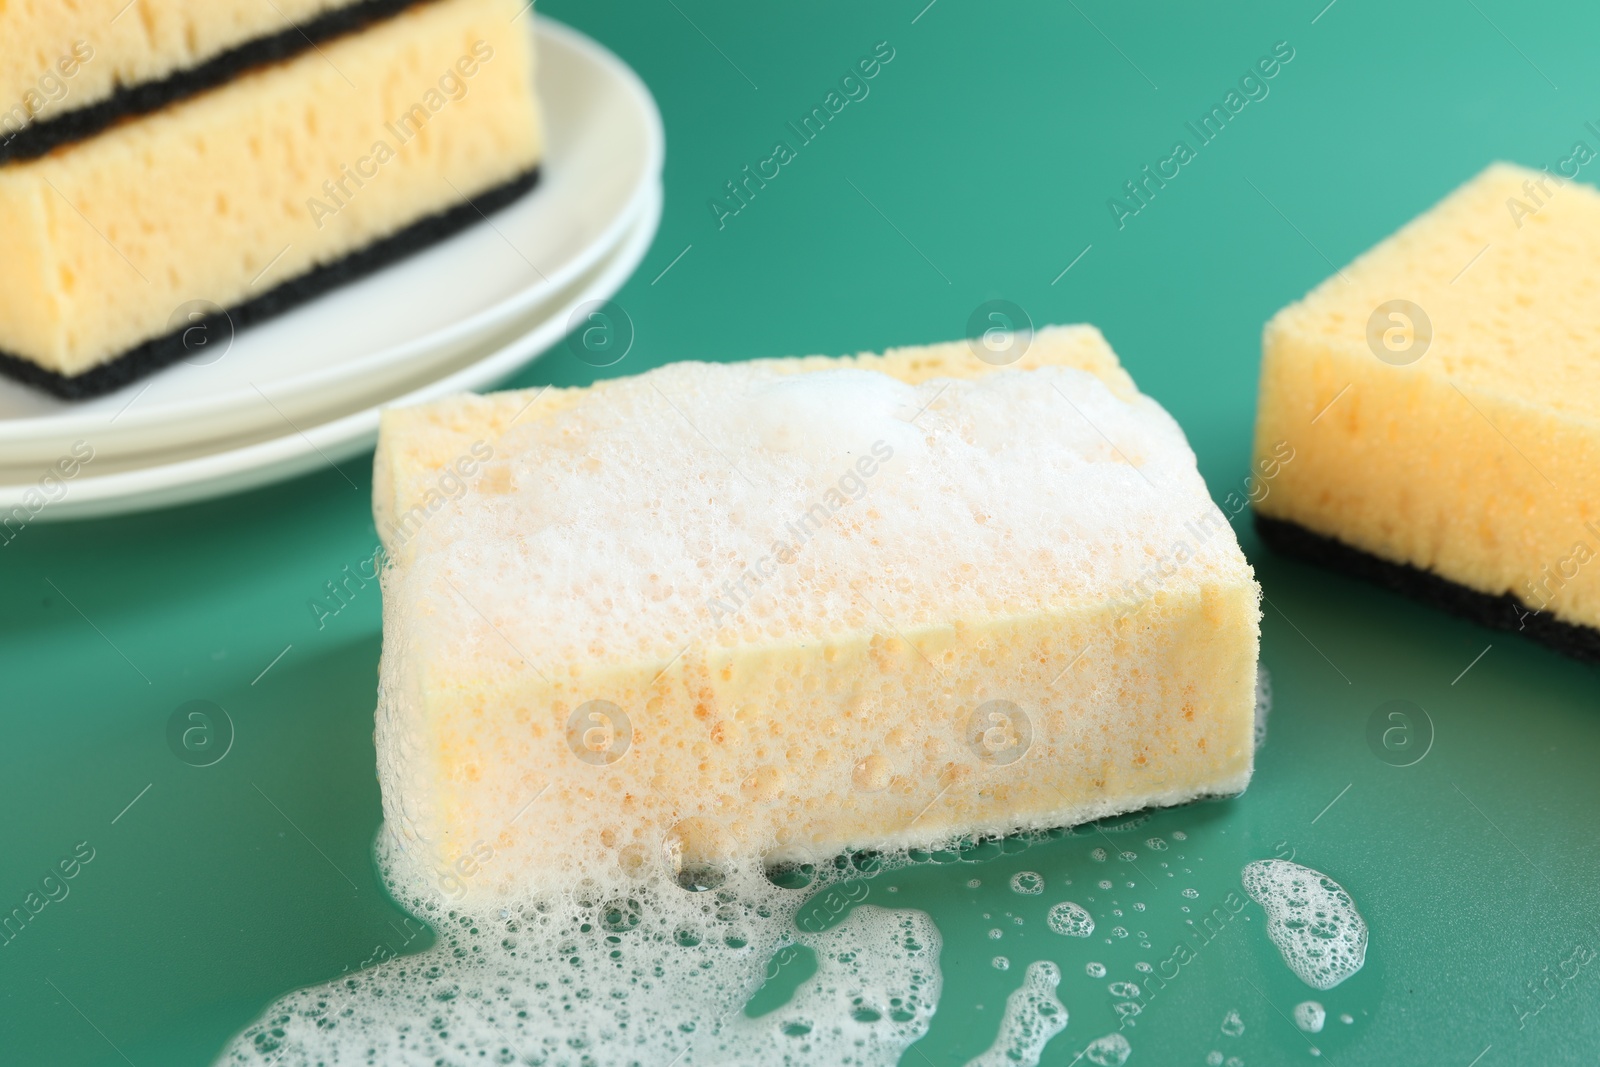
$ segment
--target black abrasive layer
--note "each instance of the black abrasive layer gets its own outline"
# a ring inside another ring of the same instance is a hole
[[[253,68],[291,58],[333,38],[362,29],[403,10],[431,0],[359,0],[277,33],[246,41],[194,67],[179,70],[159,80],[120,87],[112,95],[93,104],[46,118],[10,134],[0,132],[0,164],[38,157],[59,146],[89,137],[121,119],[148,113],[224,83]]]
[[[81,374],[68,377],[0,349],[0,373],[45,390],[63,399],[83,399],[107,393],[193,353],[184,344],[185,332],[199,328],[210,337],[210,327],[240,329],[283,312],[452,235],[520,197],[536,185],[540,172],[537,166],[514,179],[487,190],[466,201],[419,220],[393,234],[333,262],[319,266],[286,281],[256,297],[196,323],[185,322],[167,334],[148,340]]]
[[[1262,541],[1275,551],[1368,581],[1486,627],[1518,632],[1557,651],[1582,661],[1600,663],[1600,629],[1565,622],[1529,607],[1508,593],[1494,596],[1473,590],[1411,565],[1385,560],[1290,522],[1253,514],[1255,528]]]

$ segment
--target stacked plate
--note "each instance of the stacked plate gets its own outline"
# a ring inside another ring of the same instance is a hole
[[[186,360],[111,394],[88,401],[61,401],[11,381],[0,379],[0,521],[23,522],[111,514],[201,499],[275,481],[344,459],[372,447],[380,409],[488,386],[504,379],[566,335],[576,320],[618,290],[642,259],[660,221],[663,136],[659,113],[647,89],[626,65],[591,39],[546,19],[533,19],[548,149],[539,184],[530,194],[452,238],[237,336],[215,327],[193,337]]]

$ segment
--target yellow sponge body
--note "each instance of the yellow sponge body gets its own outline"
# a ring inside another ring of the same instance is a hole
[[[1564,622],[1600,627],[1600,488],[1600,359],[1592,341],[1600,332],[1600,195],[1589,186],[1515,166],[1497,163],[1273,318],[1266,328],[1255,449],[1265,459],[1284,441],[1294,450],[1256,509],[1390,561],[1413,565],[1490,596],[1508,593]]]
[[[533,93],[532,41],[516,0],[436,0],[195,97],[33,160],[0,166],[0,227],[7,251],[0,259],[0,349],[64,376],[78,375],[182,324],[180,309],[195,301],[233,307],[534,168],[543,140]]]

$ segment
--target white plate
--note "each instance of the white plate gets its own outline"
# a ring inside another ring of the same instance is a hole
[[[87,401],[61,401],[9,380],[0,381],[0,453],[6,466],[52,462],[80,439],[93,441],[99,456],[129,455],[216,440],[254,428],[263,431],[412,377],[420,366],[453,359],[514,326],[617,248],[658,186],[664,151],[660,115],[649,92],[630,69],[606,49],[574,30],[537,17],[538,83],[546,123],[547,153],[538,187],[485,222],[282,316],[240,332],[223,356],[205,365],[178,364],[111,394]]]
[[[544,319],[513,343],[469,360],[446,374],[397,396],[369,398],[365,407],[326,422],[251,445],[98,476],[93,460],[58,489],[52,484],[46,494],[38,478],[0,486],[0,517],[27,498],[55,497],[29,520],[36,522],[127,513],[200,500],[265,485],[343,460],[369,449],[375,442],[380,408],[426,402],[442,396],[492,385],[508,377],[567,334],[573,314],[585,303],[608,298],[624,284],[648,250],[661,216],[660,184],[652,186],[637,221],[613,256],[563,293]]]

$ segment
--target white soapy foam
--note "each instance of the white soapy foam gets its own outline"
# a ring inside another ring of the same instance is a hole
[[[1257,750],[1263,745],[1267,737],[1268,721],[1272,710],[1273,694],[1271,675],[1265,664],[1258,664],[1256,686],[1256,699],[1254,713],[1254,745]]]
[[[1045,886],[1044,879],[1039,873],[1031,871],[1023,871],[1013,875],[1010,880],[1010,887],[1014,892],[1024,895],[1036,895],[1041,894]]]
[[[1240,1013],[1237,1009],[1231,1009],[1226,1013],[1220,1027],[1222,1033],[1231,1037],[1237,1037],[1242,1035],[1245,1029],[1245,1024]]]
[[[1127,1062],[1132,1050],[1129,1042],[1121,1033],[1113,1032],[1097,1038],[1085,1048],[1083,1055],[1086,1060],[1097,1067],[1120,1067]]]
[[[1047,914],[1047,922],[1051,930],[1060,935],[1075,937],[1088,937],[1093,934],[1095,927],[1094,919],[1083,907],[1071,901],[1063,901],[1052,906]]]
[[[909,909],[890,910],[863,904],[834,929],[797,938],[817,952],[818,972],[799,986],[789,1004],[756,1020],[737,1012],[716,1037],[716,1044],[702,1055],[691,1045],[680,1063],[738,1066],[789,1064],[891,1065],[898,1063],[904,1050],[926,1033],[937,1005],[941,981],[937,965],[939,934],[927,914]]]
[[[1305,1032],[1313,1034],[1320,1033],[1324,1027],[1326,1020],[1326,1012],[1322,1004],[1313,1000],[1309,1000],[1297,1004],[1293,1010],[1293,1016],[1298,1027]]]
[[[512,492],[469,493],[443,507],[418,536],[416,586],[436,590],[447,576],[471,593],[471,607],[442,598],[429,635],[469,644],[485,616],[495,621],[509,643],[553,664],[599,658],[631,662],[672,656],[692,637],[739,641],[834,634],[864,626],[867,601],[897,626],[1042,610],[1066,601],[1118,597],[1150,567],[1152,549],[1196,540],[1184,526],[1212,507],[1180,428],[1145,396],[1125,403],[1087,371],[1053,368],[912,386],[874,372],[846,368],[785,376],[763,366],[680,363],[612,383],[588,403],[510,429],[495,446]],[[791,545],[796,558],[736,616],[716,618],[708,602],[727,595],[723,584],[766,555],[777,540]],[[1172,582],[1235,555],[1232,536],[1217,535],[1194,547],[1194,558]],[[801,543],[792,529],[820,503],[830,516]]]
[[[1150,820],[1151,814],[1147,811],[1143,811],[1115,823],[1104,821],[1097,823],[1096,830],[1107,833],[1118,833],[1131,831],[1141,827]]]
[[[795,929],[794,914],[813,894],[777,888],[755,868],[732,869],[718,890],[692,893],[664,879],[606,886],[590,878],[566,892],[544,895],[475,915],[449,910],[430,884],[391,852],[382,866],[396,896],[435,925],[441,937],[434,947],[280,999],[234,1042],[219,1062],[254,1067],[458,1065],[513,1062],[555,1067],[618,1067],[663,1057],[685,1067],[758,1067],[807,1064],[891,1067],[909,1045],[927,1032],[940,992],[938,931],[924,912],[860,905],[834,927],[816,933]],[[784,946],[798,943],[814,950],[818,967],[783,1007],[751,1020],[742,1008],[762,981],[767,961]]]
[[[1351,896],[1341,885],[1323,873],[1287,860],[1272,859],[1253,862],[1244,867],[1241,880],[1248,894],[1266,911],[1267,931],[1288,966],[1306,984],[1321,990],[1332,989],[1362,968],[1368,942],[1368,929]]]
[[[1036,1067],[1047,1043],[1068,1024],[1068,1011],[1055,994],[1061,980],[1060,968],[1050,961],[1036,961],[1027,967],[1021,986],[1008,996],[1004,1013],[995,1040],[984,1053],[968,1061],[966,1067]]]

